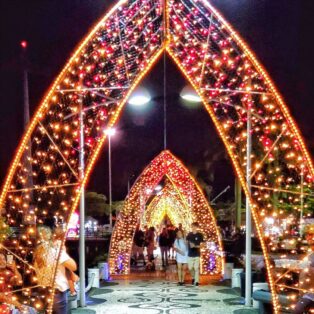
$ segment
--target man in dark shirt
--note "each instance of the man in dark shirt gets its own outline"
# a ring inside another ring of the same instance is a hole
[[[192,283],[196,286],[200,285],[199,284],[199,278],[200,256],[200,245],[202,241],[203,243],[203,235],[199,232],[198,231],[199,224],[197,222],[193,222],[191,226],[192,230],[187,236],[186,241],[187,239],[188,247],[188,267],[192,277]]]
[[[143,261],[145,265],[144,253],[143,255],[145,240],[145,235],[143,231],[141,230],[139,226],[137,226],[134,237],[133,250],[133,256],[135,264],[136,265],[139,260],[143,260]]]

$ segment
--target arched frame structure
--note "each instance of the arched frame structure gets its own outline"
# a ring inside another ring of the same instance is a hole
[[[150,226],[160,225],[163,220],[167,215],[172,225],[176,226],[180,223],[182,223],[183,230],[189,230],[192,222],[193,222],[193,217],[191,211],[189,200],[183,200],[177,189],[176,189],[171,182],[167,182],[163,188],[161,192],[158,192],[151,202],[147,206],[140,223],[141,228],[143,229],[145,225]]]
[[[85,186],[106,139],[102,129],[115,125],[130,94],[163,52],[167,52],[199,94],[207,111],[212,119],[229,155],[236,173],[251,204],[253,217],[265,258],[275,311],[280,312],[276,290],[273,272],[270,267],[268,251],[263,239],[262,223],[266,216],[280,217],[288,209],[302,230],[302,219],[308,205],[308,198],[313,194],[313,165],[299,130],[281,96],[265,70],[240,36],[213,6],[207,0],[120,0],[101,20],[83,40],[52,85],[35,114],[18,148],[4,184],[0,198],[1,214],[15,233],[14,237],[7,235],[6,243],[2,241],[3,249],[12,252],[24,273],[23,293],[25,302],[40,307],[53,296],[46,290],[46,297],[31,297],[31,292],[39,284],[32,267],[33,251],[37,244],[34,235],[34,226],[44,221],[47,216],[57,216],[66,223],[78,204],[81,186]],[[83,109],[85,144],[85,174],[80,178],[79,153],[79,125],[78,112]],[[251,123],[252,153],[250,157],[253,165],[251,176],[252,185],[250,190],[245,180],[247,125],[249,119]],[[56,263],[51,268],[54,274]]]
[[[130,261],[132,250],[133,239],[136,227],[146,212],[154,208],[146,208],[146,204],[152,197],[152,193],[157,185],[165,178],[167,183],[163,190],[164,194],[155,196],[152,203],[156,200],[157,204],[151,205],[158,205],[158,201],[168,196],[170,192],[177,192],[172,197],[178,197],[182,207],[178,209],[178,214],[183,214],[184,220],[190,224],[194,221],[198,222],[205,241],[202,245],[201,250],[201,261],[200,270],[202,274],[220,275],[223,271],[222,243],[213,212],[201,190],[198,185],[182,162],[177,159],[170,151],[167,150],[162,152],[148,165],[137,179],[126,200],[124,207],[120,213],[112,235],[109,253],[109,266],[111,274],[129,274],[130,270]],[[172,211],[177,210],[173,207]]]

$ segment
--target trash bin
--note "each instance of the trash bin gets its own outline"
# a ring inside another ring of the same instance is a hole
[[[245,290],[246,286],[245,281],[245,276],[246,276],[244,272],[242,272],[241,274],[240,272],[241,292],[241,297],[245,297]],[[259,280],[257,272],[253,271],[252,270],[251,277],[251,283],[253,288],[253,283],[257,282]]]
[[[223,278],[224,280],[229,279],[233,278],[232,277],[232,272],[234,265],[233,263],[225,263],[224,268],[224,274]]]
[[[264,282],[255,282],[254,284],[253,282],[253,286],[252,295],[255,291],[260,290],[269,291],[269,287],[268,283]],[[254,308],[258,309],[259,307],[259,301],[257,301],[253,299],[253,308]]]
[[[100,279],[103,280],[107,280],[105,281],[109,280],[109,267],[107,262],[101,262],[97,264],[99,265],[98,266],[100,274]]]
[[[231,286],[232,288],[236,287],[240,287],[241,285],[240,274],[244,272],[243,268],[235,268],[233,269],[232,270],[232,281]]]
[[[99,268],[89,268],[88,271],[88,282],[89,284],[92,279],[93,281],[91,287],[95,287],[98,288],[100,287],[99,278]]]

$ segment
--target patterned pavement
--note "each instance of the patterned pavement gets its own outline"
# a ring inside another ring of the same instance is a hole
[[[216,314],[257,314],[257,311],[239,304],[242,300],[239,296],[239,292],[219,282],[207,285],[196,287],[189,285],[181,287],[175,283],[156,279],[151,279],[147,280],[122,280],[104,283],[100,289],[94,288],[89,294],[89,303],[86,309],[82,309],[72,310],[72,314],[157,314]]]

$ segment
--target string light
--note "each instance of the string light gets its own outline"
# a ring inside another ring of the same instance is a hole
[[[51,311],[54,286],[42,288],[39,294],[32,292],[37,288],[36,275],[30,265],[36,245],[36,225],[43,223],[47,217],[54,216],[66,223],[78,205],[80,187],[86,184],[106,139],[103,130],[114,126],[132,92],[166,49],[183,74],[198,93],[224,144],[244,191],[251,202],[252,214],[265,259],[275,312],[279,314],[280,308],[277,293],[286,292],[295,301],[295,294],[283,280],[289,280],[284,276],[278,284],[274,281],[281,273],[269,264],[270,253],[278,252],[275,239],[270,235],[265,243],[265,218],[274,218],[274,224],[287,220],[298,229],[297,234],[301,234],[307,217],[312,217],[314,167],[299,130],[281,96],[265,70],[243,40],[212,5],[205,0],[177,0],[161,1],[145,0],[131,1],[121,0],[111,9],[82,41],[46,94],[21,142],[11,165],[0,196],[1,215],[4,219],[3,230],[10,228],[17,231],[13,237],[9,231],[1,235],[3,250],[10,249],[17,257],[18,269],[23,271],[23,286],[19,295],[24,303],[39,309]],[[245,179],[246,153],[246,125],[248,108],[252,114],[252,191],[248,190]],[[78,114],[81,103],[84,110],[86,169],[83,181],[78,180],[79,125]],[[175,184],[183,198],[184,189],[173,174]],[[295,239],[295,245],[306,250],[301,236]],[[296,255],[296,249],[292,249],[278,258],[284,259],[287,254]],[[132,201],[128,200],[126,213],[132,212]],[[210,210],[202,213],[213,221]],[[126,269],[127,261],[120,258],[120,263]],[[288,235],[291,230],[285,229],[282,236]],[[56,271],[57,262],[51,267]]]
[[[201,265],[200,269],[202,274],[217,275],[221,275],[223,271],[222,242],[218,230],[214,214],[200,188],[187,169],[170,151],[167,150],[160,153],[144,170],[137,180],[132,188],[116,223],[111,240],[109,254],[109,269],[111,274],[129,274],[130,270],[130,260],[132,252],[133,237],[137,225],[144,221],[150,226],[154,226],[162,220],[168,212],[175,223],[184,222],[186,230],[190,230],[190,225],[194,220],[200,223],[200,231],[203,233],[205,241],[201,247]],[[150,199],[155,188],[164,178],[167,182],[163,190],[154,197],[146,210],[146,204]],[[166,204],[167,201],[171,203]]]

